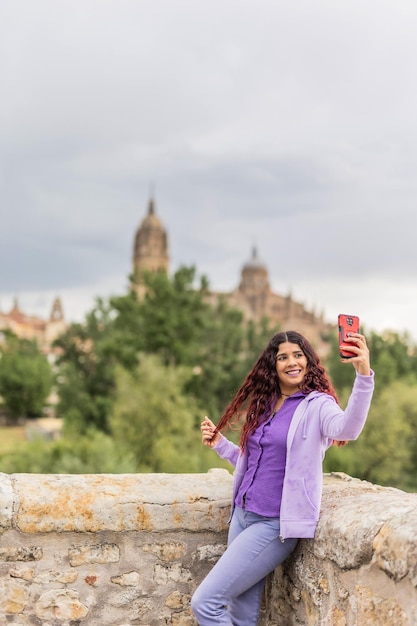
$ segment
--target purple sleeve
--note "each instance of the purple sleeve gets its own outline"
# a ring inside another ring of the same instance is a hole
[[[321,408],[320,415],[320,421],[321,431],[323,435],[336,440],[353,440],[358,438],[365,424],[368,414],[373,393],[374,385],[374,373],[372,370],[371,375],[367,376],[356,373],[356,376],[351,394],[344,412],[334,401],[325,402]]]
[[[224,435],[220,435],[220,440],[213,448],[221,458],[228,460],[235,467],[239,456],[240,452],[240,448],[235,444],[227,439]]]

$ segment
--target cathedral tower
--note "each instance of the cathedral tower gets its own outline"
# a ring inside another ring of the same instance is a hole
[[[235,305],[244,310],[247,317],[253,319],[261,319],[266,314],[266,305],[268,297],[270,293],[270,288],[267,267],[259,260],[256,247],[252,249],[252,257],[243,267],[241,273],[241,280],[233,298],[235,301]]]
[[[147,214],[141,223],[136,233],[134,241],[133,262],[133,273],[135,282],[133,288],[139,297],[143,297],[143,276],[144,272],[148,272],[163,271],[167,273],[169,268],[169,262],[167,234],[155,212],[155,204],[153,198],[149,199],[148,210]]]
[[[64,321],[64,316],[63,309],[61,301],[59,297],[56,297],[52,305],[49,321],[52,322]]]
[[[259,260],[256,247],[254,247],[252,251],[252,257],[244,266],[241,273],[241,281],[238,289],[249,298],[255,298],[261,295],[267,294],[270,290],[267,267]]]

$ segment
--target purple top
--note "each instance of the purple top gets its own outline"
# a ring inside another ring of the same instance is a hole
[[[295,410],[301,401],[305,398],[305,394],[300,391],[287,398],[277,413],[272,413],[269,418],[261,423],[258,427],[249,437],[247,443],[248,467],[236,496],[235,504],[239,507],[266,517],[279,517],[280,513],[282,491],[286,462],[288,430]]]
[[[281,539],[292,538],[314,538],[320,512],[323,477],[323,469],[322,462],[326,451],[334,440],[354,440],[358,438],[365,424],[370,407],[374,386],[374,374],[372,370],[370,375],[362,375],[356,372],[353,388],[344,411],[331,395],[317,391],[312,391],[299,403],[292,417],[287,439],[286,467],[282,492],[280,515],[280,531]],[[232,513],[236,497],[246,473],[248,465],[248,449],[242,450],[222,434],[214,448],[221,458],[226,459],[235,467],[232,502]]]

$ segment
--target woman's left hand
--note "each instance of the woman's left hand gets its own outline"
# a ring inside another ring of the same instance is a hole
[[[360,375],[370,375],[371,371],[370,364],[370,355],[364,335],[357,333],[353,333],[347,337],[345,337],[344,342],[349,342],[350,345],[349,350],[355,355],[350,358],[341,358],[341,362],[350,362]]]

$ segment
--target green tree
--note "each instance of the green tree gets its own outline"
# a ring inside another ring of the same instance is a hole
[[[210,307],[203,299],[206,281],[201,281],[201,289],[193,288],[196,277],[195,268],[180,268],[170,280],[164,273],[149,274],[145,277],[147,284],[147,295],[143,301],[138,301],[134,293],[112,298],[108,303],[99,298],[94,308],[87,316],[84,324],[74,324],[54,343],[62,351],[58,361],[59,372],[58,383],[60,413],[65,419],[66,428],[76,432],[86,432],[91,426],[108,433],[108,418],[113,405],[115,386],[115,367],[117,363],[131,370],[136,366],[139,352],[157,353],[167,362],[178,364],[190,362],[192,353],[198,346],[197,337],[203,324],[203,318],[209,315]]]
[[[140,360],[140,364],[134,372],[129,373],[123,368],[118,368],[116,400],[110,422],[113,436],[118,446],[134,456],[140,472],[182,472],[201,471],[201,456],[202,448],[200,431],[194,426],[199,409],[184,393],[184,387],[191,372],[186,368],[163,363],[157,355],[143,355]]]
[[[400,334],[393,332],[386,332],[381,335],[374,332],[365,331],[371,358],[371,366],[375,373],[376,387],[374,397],[387,385],[399,379],[408,381],[413,385],[417,380],[417,351],[408,334]],[[352,386],[355,375],[354,369],[346,364],[341,364],[339,355],[337,334],[333,334],[330,338],[331,349],[326,362],[329,374],[334,385],[339,394]]]
[[[417,423],[417,386],[411,386],[401,381],[396,381],[384,388],[372,402],[368,418],[364,428],[358,440],[349,442],[347,446],[341,448],[333,447],[327,452],[324,464],[325,471],[342,471],[359,478],[382,485],[387,485],[405,488],[412,486],[417,487],[413,465],[413,456],[416,452],[415,441],[412,422]]]
[[[330,378],[338,394],[338,395],[342,394],[344,389],[351,389],[355,376],[355,372],[351,365],[345,363],[341,363],[339,352],[338,337],[336,333],[329,335],[330,352],[324,362]]]
[[[257,325],[253,323],[245,324],[240,310],[229,306],[222,297],[211,304],[208,288],[208,281],[204,276],[198,281],[195,267],[181,267],[171,279],[164,273],[150,273],[145,276],[147,291],[144,301],[138,301],[133,294],[112,299],[112,304],[117,312],[115,319],[115,330],[118,334],[118,345],[125,355],[141,352],[159,355],[165,364],[184,365],[192,368],[193,374],[185,388],[187,393],[193,395],[204,411],[210,413],[214,420],[221,413],[247,372],[269,339],[271,332],[266,319]],[[122,359],[123,365],[128,365],[128,360]]]
[[[66,428],[82,433],[93,426],[105,432],[109,431],[108,421],[115,397],[115,367],[117,363],[131,372],[136,368],[139,353],[157,355],[165,365],[184,366],[192,373],[184,384],[184,392],[190,400],[201,407],[196,420],[200,421],[202,411],[210,414],[215,421],[221,413],[270,336],[266,321],[259,325],[243,323],[241,311],[231,308],[222,298],[211,304],[207,281],[204,277],[199,280],[194,267],[181,267],[171,278],[162,272],[145,274],[146,296],[139,301],[134,293],[112,298],[105,305],[101,300],[87,317],[85,325],[75,324],[56,342],[63,352],[59,360],[59,379],[60,414],[65,418]]]
[[[412,383],[417,380],[417,360],[416,349],[411,340],[408,334],[399,334],[395,332],[386,332],[381,335],[375,333],[371,333],[368,341],[371,353],[371,365],[375,372],[378,385],[380,389],[398,379],[404,380],[408,380]]]
[[[241,312],[228,306],[224,301],[220,299],[207,321],[199,346],[199,351],[194,360],[194,368],[195,376],[187,387],[198,400],[204,411],[216,422],[264,348],[274,332],[269,328],[267,320],[263,320],[258,324],[244,322]]]
[[[85,433],[93,427],[108,433],[108,417],[112,407],[112,401],[115,388],[115,366],[118,361],[116,343],[112,337],[111,331],[113,326],[112,311],[111,307],[99,298],[92,311],[88,313],[84,324],[72,324],[64,334],[56,340],[55,345],[62,352],[57,360],[59,371],[57,379],[59,398],[58,411],[65,419],[66,428],[74,432]]]
[[[129,455],[126,451],[122,452],[111,437],[94,429],[84,436],[64,437],[58,441],[46,441],[40,438],[34,441],[24,443],[16,450],[0,456],[0,471],[7,473],[51,473],[55,474],[64,473],[78,474],[91,473],[132,473],[137,471],[137,467],[132,455]]]
[[[121,349],[125,352],[125,344],[134,349],[136,354],[140,352],[158,354],[165,363],[180,364],[191,364],[198,350],[202,330],[213,310],[206,300],[207,279],[200,279],[199,286],[195,267],[183,267],[178,269],[171,278],[162,272],[149,273],[144,276],[146,295],[139,302],[134,294],[111,299],[111,304],[115,311],[115,330],[120,333]]]
[[[17,338],[9,333],[0,354],[0,394],[12,420],[16,421],[18,417],[34,417],[42,415],[47,398],[52,388],[53,378],[51,367],[45,355],[40,352],[35,342]]]
[[[401,487],[410,491],[417,491],[417,383],[411,384],[398,380],[391,387],[391,392],[399,399],[400,411],[399,416],[405,420],[409,429],[409,435],[407,439],[407,450],[409,454],[409,458],[402,469],[402,474]]]

